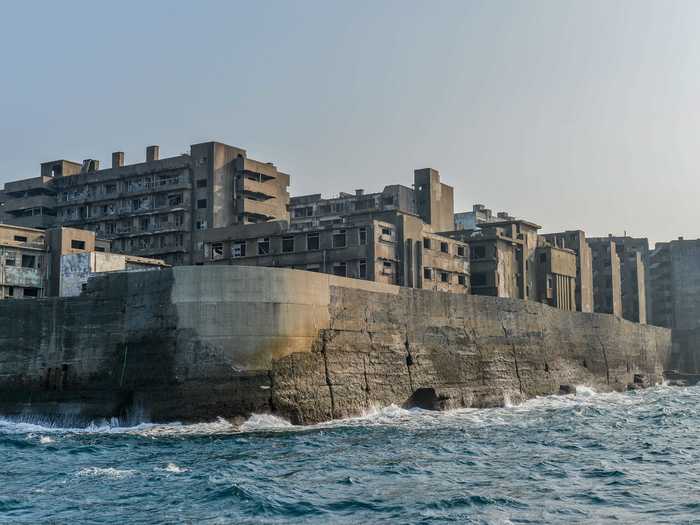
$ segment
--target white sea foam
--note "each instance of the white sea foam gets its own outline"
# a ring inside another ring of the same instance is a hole
[[[168,463],[168,465],[162,470],[164,470],[171,473],[183,473],[188,471],[189,469],[182,467],[180,467],[174,463]]]
[[[576,388],[576,396],[579,397],[590,397],[594,396],[598,394],[594,389],[588,386],[584,385],[576,385],[575,390]]]
[[[105,477],[115,479],[119,479],[131,476],[135,474],[135,471],[126,469],[122,470],[111,467],[104,468],[98,467],[90,467],[79,470],[78,476],[85,477]]]
[[[280,417],[269,414],[252,414],[249,419],[244,422],[239,428],[239,430],[244,432],[266,430],[290,429],[293,426],[290,422]]]
[[[48,444],[53,443],[56,441],[54,439],[49,436],[41,436],[40,439],[40,443],[43,444]]]

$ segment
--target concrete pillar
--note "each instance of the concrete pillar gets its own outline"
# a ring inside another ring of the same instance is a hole
[[[149,162],[159,160],[159,146],[157,145],[152,145],[147,147],[146,154],[146,161]]]

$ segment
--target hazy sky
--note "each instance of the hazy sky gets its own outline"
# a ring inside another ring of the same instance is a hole
[[[292,175],[291,194],[381,189],[387,183],[411,184],[413,168],[435,167],[455,190],[455,211],[469,210],[476,201],[543,225],[545,231],[582,228],[590,235],[629,234],[661,241],[679,236],[700,237],[700,2],[662,1],[396,1],[102,2],[23,2],[3,2],[0,35],[0,182],[38,175],[40,161],[96,157],[109,167],[111,151],[125,150],[127,163],[142,161],[148,144],[161,144],[161,157],[187,152],[189,144],[213,139],[245,148],[254,159],[270,161]]]

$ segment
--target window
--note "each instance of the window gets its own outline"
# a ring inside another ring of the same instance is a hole
[[[203,188],[207,187],[207,179],[198,179],[196,182],[196,187],[199,188]]]
[[[541,255],[540,253],[539,259],[540,263],[546,263],[546,253],[542,253]]]
[[[176,246],[182,246],[184,242],[184,238],[183,234],[177,234],[175,237],[175,242]]]
[[[332,244],[334,248],[342,248],[346,247],[346,234],[345,230],[341,230],[333,234]]]
[[[135,210],[139,210],[141,207],[141,200],[139,199],[133,199],[132,202],[132,209]]]
[[[343,277],[347,276],[347,267],[346,263],[335,263],[333,267],[333,274],[337,276],[343,276]]]
[[[424,249],[431,249],[431,240],[428,238],[424,238],[423,241],[423,245]]]
[[[144,217],[140,219],[140,227],[141,231],[147,231],[149,228],[149,217]]]
[[[9,297],[13,297],[14,295],[14,287],[9,287],[8,290],[8,295]]]
[[[15,266],[16,264],[15,259],[13,258],[7,258],[5,261],[5,265],[8,266]]]
[[[293,252],[294,250],[294,237],[292,236],[284,236],[282,239],[282,252],[286,253]]]
[[[359,261],[359,270],[358,274],[360,278],[367,278],[367,261],[363,259]]]
[[[117,184],[115,183],[111,184],[106,184],[105,187],[105,193],[108,194],[116,193],[117,191]]]
[[[104,247],[96,246],[95,249],[96,252],[104,252],[106,251]]]
[[[198,200],[197,201],[197,209],[205,209],[207,206],[207,200],[205,199],[200,199]]]
[[[423,274],[423,278],[426,280],[432,280],[432,269],[430,268],[424,268]]]
[[[72,240],[71,241],[71,248],[74,249],[84,250],[85,248],[85,242],[80,240],[76,240],[74,239]]]
[[[465,255],[465,247],[463,246],[457,246],[457,255],[460,257],[464,257]]]
[[[39,289],[37,288],[24,288],[24,297],[38,297],[38,293]]]
[[[470,276],[471,285],[472,287],[479,286],[486,286],[487,282],[487,275],[484,273],[475,273]]]
[[[15,241],[20,242],[27,242],[27,238],[28,237],[24,236],[15,235],[14,238]]]
[[[446,283],[450,282],[449,281],[449,273],[445,272],[440,272],[440,278],[441,282]]]
[[[182,226],[184,219],[184,215],[182,214],[176,214],[175,217],[175,225],[178,226]]]
[[[219,259],[223,258],[224,248],[223,243],[221,242],[215,242],[217,243],[212,243],[211,248],[212,246],[212,258],[215,259]]]
[[[319,238],[319,233],[311,233],[307,234],[307,250],[315,250],[319,249],[320,245]]]
[[[366,245],[367,243],[367,229],[365,228],[360,228],[359,231],[359,244],[362,245]]]
[[[440,249],[442,253],[449,253],[449,244],[446,242],[441,242]]]
[[[459,285],[466,286],[466,276],[463,274],[459,274],[458,277],[458,281]]]
[[[270,253],[270,247],[269,238],[260,238],[257,242],[257,254],[260,255],[266,255]]]
[[[390,206],[394,204],[394,200],[393,196],[388,196],[390,197],[383,197],[382,200],[382,204],[385,206]]]
[[[476,246],[472,248],[471,252],[471,258],[474,259],[480,259],[485,258],[486,254],[486,250],[485,246]]]
[[[27,268],[34,268],[36,264],[36,257],[32,255],[22,255],[22,267]]]
[[[550,289],[552,288],[553,281],[551,276],[548,276],[547,279],[547,288]]]
[[[393,263],[390,261],[383,261],[382,268],[382,273],[385,274],[392,274],[393,272]]]
[[[382,227],[381,232],[382,235],[391,237],[393,232],[391,228],[383,228]]]
[[[168,195],[168,206],[174,206],[181,205],[182,203],[182,194],[171,194],[173,195]]]
[[[245,241],[237,241],[232,244],[232,256],[235,257],[245,257],[246,255],[246,245]]]
[[[198,230],[203,230],[207,228],[207,221],[200,220],[195,222],[195,229]]]

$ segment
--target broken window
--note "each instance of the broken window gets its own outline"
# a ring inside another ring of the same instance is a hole
[[[382,273],[387,274],[392,274],[393,272],[393,263],[390,261],[383,261],[382,268]]]
[[[360,278],[367,278],[367,261],[363,259],[359,261],[359,270],[358,274]]]
[[[284,236],[282,239],[282,252],[288,253],[289,252],[293,252],[294,250],[294,237],[292,236]]]
[[[6,266],[15,266],[16,264],[15,259],[13,258],[6,258],[5,263]]]
[[[346,247],[346,230],[341,230],[334,233],[332,241],[333,248],[342,248]]]
[[[426,280],[432,280],[432,269],[430,268],[424,268],[423,274],[423,278]]]
[[[27,242],[27,238],[28,237],[24,236],[15,235],[14,238],[15,241],[20,242]]]
[[[39,288],[24,288],[23,295],[25,297],[38,297]]]
[[[179,194],[174,194],[168,195],[168,205],[171,206],[176,206],[182,204],[182,194],[178,193]]]
[[[36,264],[36,257],[32,255],[22,255],[22,267],[27,268],[34,268]]]
[[[112,183],[110,184],[106,184],[105,187],[105,193],[108,194],[116,193],[117,191],[117,185],[116,183]]]
[[[472,247],[471,254],[471,258],[474,259],[480,259],[485,258],[486,254],[486,248],[483,246],[474,246],[476,247]]]
[[[133,199],[132,202],[132,209],[135,211],[140,209],[141,207],[141,199]]]
[[[346,263],[342,262],[344,263],[338,263],[334,264],[333,269],[333,274],[337,276],[343,276],[343,277],[347,276],[347,267]]]
[[[198,179],[196,183],[197,188],[205,188],[207,185],[207,179]]]
[[[246,245],[245,241],[238,241],[233,243],[232,248],[232,256],[235,257],[245,257],[246,255]]]
[[[212,243],[211,247],[212,251],[212,258],[215,259],[219,259],[223,258],[224,248],[223,243],[221,242],[215,242],[217,243]]]
[[[424,249],[431,249],[431,240],[428,238],[424,238],[423,241],[423,245]]]
[[[207,200],[205,199],[200,199],[198,200],[197,201],[197,209],[203,209],[207,208]]]
[[[465,247],[463,246],[457,246],[457,255],[461,257],[464,257],[465,255]]]
[[[178,213],[180,214],[175,214],[175,225],[178,226],[182,226],[184,221],[184,214]]]
[[[441,242],[440,248],[442,253],[449,253],[449,244],[446,242]]]
[[[257,244],[257,254],[260,255],[266,255],[270,253],[270,247],[269,238],[259,238]]]
[[[459,274],[458,277],[458,281],[459,285],[466,286],[466,276],[463,274]]]
[[[320,244],[319,233],[310,233],[308,234],[307,235],[307,250],[318,250],[320,246]]]
[[[449,273],[445,272],[440,272],[440,278],[441,282],[446,283],[450,282],[449,281]]]
[[[367,229],[365,228],[360,228],[359,231],[359,245],[363,245],[367,244]]]
[[[84,250],[85,248],[85,241],[77,240],[73,239],[72,241],[71,239],[71,248],[74,249]]]
[[[149,217],[142,217],[140,220],[140,227],[141,231],[147,231],[149,228]]]
[[[10,286],[9,288],[8,286],[8,295],[9,297],[13,297],[14,295],[14,287]]]

